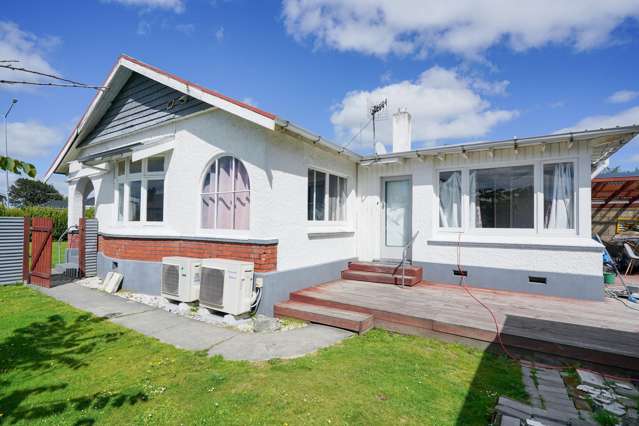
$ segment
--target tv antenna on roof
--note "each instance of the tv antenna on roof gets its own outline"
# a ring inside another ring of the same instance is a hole
[[[368,108],[368,113],[371,117],[373,134],[373,145],[376,141],[376,127],[375,122],[380,120],[384,120],[388,118],[385,108],[387,107],[387,99],[384,100],[376,104],[370,105]]]

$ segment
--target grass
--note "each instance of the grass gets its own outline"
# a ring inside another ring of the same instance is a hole
[[[64,262],[65,250],[67,247],[67,241],[53,241],[52,248],[52,267],[54,267],[58,264]],[[32,243],[29,248],[31,255],[32,253]]]
[[[463,346],[429,339],[405,336],[374,330],[308,356],[292,360],[275,360],[263,363],[236,362],[177,349],[78,310],[24,286],[4,286],[0,291],[0,423],[79,424],[222,424],[226,425],[265,424],[287,425],[304,424],[357,424],[486,425],[498,396],[503,395],[518,399],[526,399],[519,366],[507,359]]]

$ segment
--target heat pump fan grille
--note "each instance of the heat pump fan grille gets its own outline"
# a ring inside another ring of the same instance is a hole
[[[175,296],[179,296],[179,268],[177,265],[163,264],[162,277],[162,292]]]
[[[221,307],[223,306],[224,283],[225,271],[221,269],[210,268],[202,267],[202,274],[200,286],[200,301],[206,304]]]

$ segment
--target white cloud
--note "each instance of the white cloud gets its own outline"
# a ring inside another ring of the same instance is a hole
[[[224,27],[222,26],[218,28],[215,33],[215,37],[218,43],[220,43],[223,41],[224,37]]]
[[[152,26],[149,22],[145,20],[142,20],[138,22],[136,33],[141,36],[145,36],[149,34],[151,31]]]
[[[194,24],[177,24],[175,27],[176,30],[188,36],[192,35],[195,31],[195,29],[196,29]]]
[[[8,135],[9,156],[28,161],[49,156],[51,149],[60,145],[62,137],[61,132],[57,129],[43,125],[33,120],[28,122],[9,122],[7,131]],[[2,151],[4,155],[4,149]]]
[[[283,0],[283,14],[287,32],[297,39],[311,38],[315,43],[342,51],[353,51],[382,56],[392,53],[425,55],[433,51],[445,51],[468,57],[477,56],[490,47],[503,43],[518,51],[543,46],[550,43],[571,45],[578,50],[586,50],[609,42],[613,30],[626,18],[639,18],[639,3],[635,0],[526,0],[514,1],[492,0],[350,0],[346,2],[335,0]]]
[[[128,6],[140,7],[148,9],[158,9],[171,10],[177,13],[182,13],[185,9],[183,0],[103,0],[104,2],[109,3],[119,3]]]
[[[574,131],[591,130],[603,128],[610,128],[618,126],[623,126],[639,124],[639,106],[636,106],[612,115],[596,115],[587,117],[581,120],[573,126],[556,131],[559,133],[564,133]]]
[[[614,93],[607,98],[607,101],[611,103],[623,103],[631,101],[639,96],[639,91],[621,90]]]
[[[354,91],[347,93],[341,102],[335,106],[331,119],[340,143],[348,143],[351,139],[368,120],[367,109],[370,105],[388,99],[387,112],[392,113],[401,107],[406,108],[411,113],[413,120],[413,140],[431,144],[446,139],[481,136],[489,132],[495,125],[509,120],[518,115],[517,111],[493,108],[487,100],[481,97],[476,87],[476,79],[467,79],[455,71],[435,66],[425,71],[414,81],[403,81],[376,88],[370,91]],[[380,122],[377,128],[377,139],[388,144],[391,139],[391,119]],[[371,125],[350,145],[354,147],[370,147],[372,138]],[[503,82],[483,82],[491,88],[506,86]]]
[[[46,36],[41,37],[23,30],[16,23],[5,21],[0,21],[0,59],[7,60],[15,60],[20,61],[13,64],[17,67],[26,68],[45,73],[57,75],[58,73],[45,57],[46,52],[60,43],[60,39],[56,37]],[[48,79],[32,74],[0,68],[0,79],[9,80],[41,82]],[[1,85],[0,89],[17,90],[32,90],[33,86],[17,85]]]

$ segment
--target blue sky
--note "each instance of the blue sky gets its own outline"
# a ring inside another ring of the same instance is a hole
[[[399,0],[354,0],[342,3],[332,0],[249,1],[245,0],[132,0],[44,2],[24,0],[4,3],[0,24],[0,59],[19,59],[22,65],[88,83],[100,84],[122,52],[238,99],[246,101],[361,152],[371,150],[370,129],[351,142],[352,137],[366,121],[366,105],[388,97],[390,112],[404,106],[413,114],[415,146],[530,136],[564,130],[639,123],[639,0],[523,1],[505,5],[496,0],[447,2]],[[13,96],[20,100],[9,117],[10,154],[34,162],[42,174],[95,93],[84,89],[29,88],[0,84],[0,108],[4,112]],[[632,169],[639,164],[639,142],[635,141],[611,159],[613,164]],[[381,121],[379,136],[385,142],[390,136],[390,120]],[[0,70],[0,78],[32,78]]]

